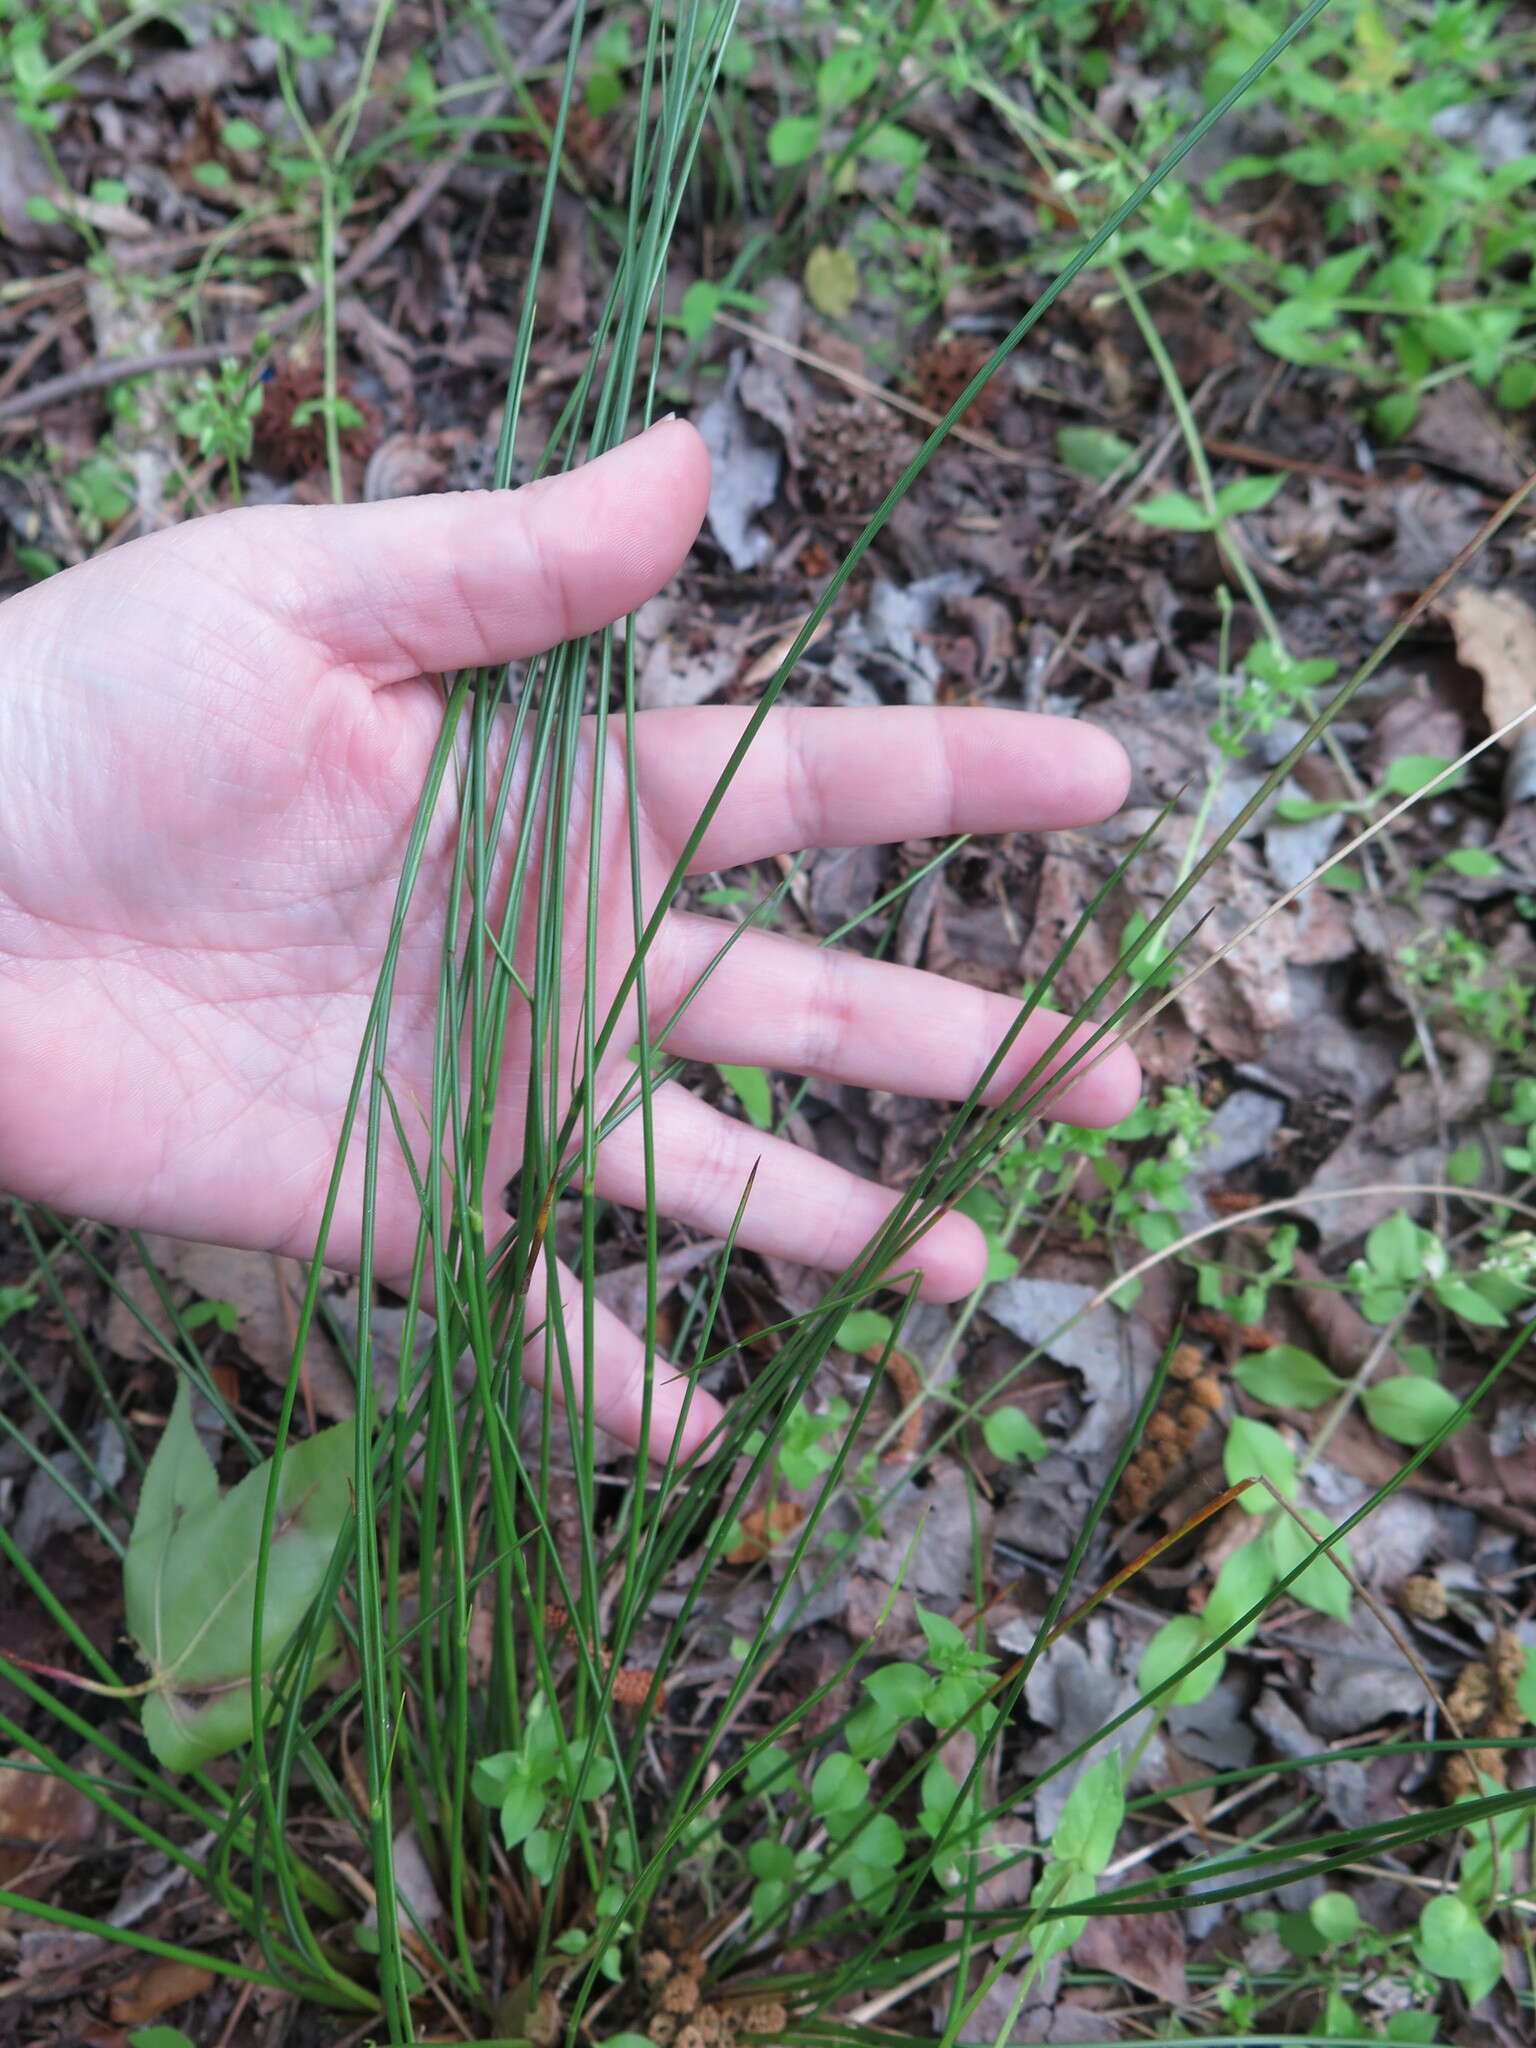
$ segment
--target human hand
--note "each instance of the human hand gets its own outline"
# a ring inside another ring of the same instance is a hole
[[[708,496],[707,456],[690,427],[665,423],[578,472],[521,490],[337,507],[224,512],[126,546],[28,590],[0,608],[0,1189],[110,1222],[306,1257],[314,1251],[413,818],[442,715],[441,673],[527,656],[635,609],[674,573],[694,540]],[[1002,710],[775,710],[706,833],[694,866],[710,871],[801,848],[1076,825],[1108,816],[1123,799],[1128,769],[1118,744],[1092,727]],[[753,931],[732,948],[666,1041],[668,1051],[951,1100],[965,1097],[1018,1013],[1014,1002],[936,977]],[[738,1243],[837,1270],[852,1262],[895,1198],[809,1153],[718,1113],[674,1083],[654,1096],[659,1208],[699,1230],[724,1234],[757,1167]],[[636,727],[643,898],[654,905],[747,718],[745,711],[705,708],[642,714]],[[431,1099],[441,915],[414,920],[399,962],[388,1059],[397,1102]],[[724,932],[713,919],[672,914],[647,962],[647,1001],[659,1026],[714,957]],[[646,1360],[638,1338],[600,1311],[595,1419],[635,1442]],[[929,1299],[957,1299],[978,1282],[985,1252],[974,1225],[953,1215],[931,1226],[914,1251]],[[405,1283],[421,1213],[404,1160],[382,1164],[375,1225],[379,1277]],[[599,982],[616,994],[634,946],[626,825],[618,810],[603,837],[616,850],[599,938]],[[1052,1113],[1087,1125],[1119,1120],[1135,1100],[1136,1063],[1122,1048],[1056,1097]],[[486,1194],[493,1197],[517,1170],[529,1049],[513,1017]],[[644,1204],[641,1129],[632,1117],[602,1147],[597,1191],[619,1203]],[[357,1259],[362,1223],[361,1148],[355,1146],[325,1252],[337,1266]],[[447,903],[455,833],[448,814],[435,818],[416,901]],[[1000,1099],[1058,1034],[1059,1018],[1033,1016],[990,1092]],[[653,1390],[652,1445],[671,1443],[686,1383],[667,1372]],[[689,1408],[685,1452],[709,1433],[719,1408],[701,1392]],[[618,1093],[634,1031],[616,1034],[603,1079]],[[575,918],[585,917],[586,872],[572,862]],[[623,767],[605,785],[623,803]]]

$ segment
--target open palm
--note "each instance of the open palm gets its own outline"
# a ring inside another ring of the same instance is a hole
[[[313,1252],[416,806],[442,715],[441,673],[528,655],[633,610],[677,569],[703,518],[708,463],[692,429],[671,423],[570,476],[524,490],[333,509],[268,509],[222,514],[125,547],[9,601],[0,616],[0,1188],[105,1220],[304,1256]],[[696,865],[711,870],[807,847],[1078,824],[1108,815],[1124,796],[1125,761],[1114,741],[1078,724],[994,710],[778,712],[769,720],[706,834]],[[670,1051],[948,1099],[967,1094],[1017,1013],[1010,1001],[935,977],[753,932],[731,950],[667,1041]],[[741,1242],[840,1269],[880,1226],[893,1197],[825,1161],[712,1110],[675,1084],[656,1095],[657,1196],[663,1212],[710,1232],[727,1229],[756,1166]],[[643,899],[654,903],[746,721],[735,709],[646,713],[636,731]],[[435,824],[397,979],[388,1064],[397,1102],[430,1100],[441,937],[455,825],[447,804]],[[599,981],[616,992],[634,947],[621,766],[610,772]],[[650,959],[646,997],[659,1025],[715,957],[724,932],[712,919],[673,915]],[[599,1329],[598,1419],[633,1440],[639,1430],[644,1353],[633,1335],[605,1316]],[[950,1299],[976,1283],[984,1252],[971,1224],[951,1216],[918,1245],[927,1294]],[[398,1281],[408,1272],[420,1211],[403,1160],[386,1164],[377,1221],[379,1272]],[[1137,1082],[1130,1054],[1118,1052],[1060,1096],[1057,1112],[1083,1122],[1113,1121],[1128,1111]],[[511,1034],[492,1163],[507,1178],[519,1160],[528,1044]],[[644,1203],[640,1125],[632,1118],[603,1147],[599,1191],[618,1202]],[[343,1265],[359,1250],[361,1147],[326,1252]],[[1059,1028],[1043,1014],[1022,1034],[997,1087],[1017,1078]],[[669,1374],[654,1392],[652,1442],[669,1442],[683,1390]],[[586,874],[572,862],[573,927],[585,919]],[[701,1396],[688,1417],[692,1444],[718,1411]],[[633,1033],[616,1035],[610,1080],[618,1088]],[[575,1027],[580,968],[565,998]]]

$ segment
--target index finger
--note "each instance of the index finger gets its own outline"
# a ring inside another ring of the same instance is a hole
[[[1096,822],[1113,814],[1125,799],[1131,769],[1123,749],[1110,734],[1074,719],[992,708],[777,708],[765,719],[690,864],[694,871],[720,870],[779,853],[949,835],[1053,829]],[[680,853],[705,802],[746,729],[751,712],[725,706],[649,712],[635,725],[638,783],[648,817],[675,856]]]

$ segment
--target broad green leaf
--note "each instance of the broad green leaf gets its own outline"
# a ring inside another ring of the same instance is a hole
[[[1352,1592],[1348,1581],[1327,1555],[1321,1555],[1285,1590],[1316,1611],[1343,1621],[1349,1618]],[[1278,1514],[1268,1534],[1276,1577],[1284,1577],[1316,1546],[1289,1515]],[[1303,1509],[1302,1517],[1318,1539],[1332,1532],[1322,1518]],[[1342,1563],[1349,1563],[1348,1545],[1342,1541],[1332,1547]]]
[[[1240,1387],[1255,1398],[1275,1406],[1312,1409],[1343,1390],[1344,1383],[1310,1352],[1288,1345],[1280,1345],[1241,1359],[1233,1370]]]
[[[1097,1876],[1109,1863],[1124,1817],[1124,1770],[1119,1753],[1113,1753],[1085,1770],[1074,1785],[1053,1830],[1050,1846],[1055,1859]]]
[[[171,2025],[153,2025],[137,2030],[128,2037],[128,2048],[194,2048],[194,2044],[182,2029]]]
[[[1143,523],[1154,527],[1193,532],[1208,532],[1212,530],[1213,520],[1203,507],[1185,493],[1173,492],[1159,495],[1135,507],[1135,516]]]
[[[1179,1614],[1158,1630],[1148,1642],[1138,1669],[1138,1687],[1142,1694],[1149,1697],[1172,1675],[1198,1654],[1208,1637],[1200,1617]],[[1207,1697],[1219,1681],[1225,1665],[1225,1652],[1215,1650],[1159,1703],[1165,1705],[1192,1705]]]
[[[1048,1445],[1041,1432],[1024,1410],[1013,1406],[1003,1406],[990,1412],[983,1420],[983,1436],[988,1449],[995,1456],[1009,1463],[1015,1463],[1022,1459],[1037,1462],[1047,1455]]]
[[[190,1391],[183,1381],[166,1431],[148,1469],[124,1564],[124,1599],[126,1624],[157,1685],[144,1702],[143,1727],[151,1749],[166,1769],[188,1770],[252,1739],[254,1719],[250,1667],[258,1554],[270,1472],[270,1460],[253,1469],[226,1496],[218,1497],[216,1474],[192,1427]],[[288,1449],[282,1461],[262,1617],[261,1666],[264,1675],[274,1674],[324,1582],[337,1539],[351,1514],[352,1430],[337,1426]],[[316,1659],[314,1682],[323,1677],[328,1656]]]
[[[1452,1393],[1435,1382],[1412,1375],[1401,1375],[1366,1386],[1361,1397],[1368,1419],[1374,1427],[1398,1443],[1416,1447],[1432,1439],[1461,1406]]]
[[[1068,470],[1097,482],[1105,481],[1136,455],[1135,445],[1112,430],[1093,426],[1066,425],[1058,429],[1055,436],[1058,458]]]
[[[1248,1478],[1267,1478],[1286,1499],[1292,1498],[1297,1484],[1295,1457],[1282,1435],[1270,1425],[1241,1416],[1232,1423],[1224,1450],[1224,1467],[1229,1486]],[[1249,1514],[1262,1515],[1273,1512],[1273,1501],[1264,1490],[1251,1488],[1241,1496],[1241,1504]]]
[[[772,1130],[774,1114],[771,1084],[764,1070],[758,1067],[719,1063],[718,1071],[736,1095],[751,1122],[760,1130]]]
[[[553,1878],[557,1861],[560,1837],[556,1829],[537,1827],[523,1841],[523,1855],[526,1866],[537,1882],[547,1885]]]

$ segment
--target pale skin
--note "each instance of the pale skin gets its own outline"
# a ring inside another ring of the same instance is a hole
[[[530,655],[633,610],[672,578],[696,538],[708,494],[707,454],[690,426],[668,422],[576,473],[522,490],[338,508],[267,508],[218,514],[125,546],[7,601],[0,618],[0,1190],[112,1223],[304,1257],[313,1254],[408,836],[441,716],[443,674]],[[1123,800],[1129,770],[1118,744],[1089,725],[1001,709],[775,710],[706,834],[693,866],[709,872],[804,848],[1071,827],[1106,818]],[[966,1096],[1018,1014],[1013,1001],[935,976],[754,931],[731,950],[667,1042],[672,1052],[951,1101]],[[856,1258],[895,1196],[714,1109],[674,1083],[656,1095],[657,1196],[663,1213],[705,1233],[727,1232],[755,1167],[740,1243],[837,1271]],[[745,711],[708,707],[642,714],[635,728],[643,895],[655,903],[745,722]],[[440,932],[454,834],[446,806],[431,838],[391,1014],[390,1077],[400,1102],[430,1098]],[[647,1359],[639,1337],[601,1310],[593,1387],[597,1420],[637,1442]],[[599,978],[614,993],[634,950],[621,766],[610,773]],[[646,997],[659,1027],[716,954],[725,929],[704,916],[672,914],[650,958]],[[969,1220],[945,1216],[914,1247],[926,1298],[957,1299],[979,1281],[985,1248]],[[1116,1122],[1133,1106],[1139,1077],[1130,1052],[1118,1048],[1060,1091],[1051,1113],[1086,1125]],[[377,1215],[377,1272],[399,1284],[408,1276],[420,1212],[405,1172],[386,1160]],[[515,1007],[486,1195],[493,1204],[519,1161],[527,1055]],[[629,1117],[601,1150],[597,1191],[619,1204],[645,1200],[640,1119]],[[359,1256],[361,1144],[325,1248],[342,1269]],[[662,1363],[653,1376],[650,1449],[666,1451],[682,1411],[686,1382]],[[1030,1019],[989,1093],[999,1099],[1058,1034],[1058,1018]],[[720,1410],[701,1389],[688,1409],[683,1450],[703,1442]],[[610,1096],[631,1076],[632,1018],[602,1073]],[[585,919],[586,872],[571,861],[574,927]]]

